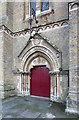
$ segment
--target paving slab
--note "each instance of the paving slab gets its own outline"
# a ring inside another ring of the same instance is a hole
[[[3,113],[3,118],[73,118],[75,117],[76,119],[76,115],[69,114],[69,116],[66,112],[65,114],[65,106],[62,104],[54,102],[51,101],[46,99],[38,98],[27,96],[25,97],[11,97],[7,99],[4,99],[2,105],[3,112],[2,115]]]
[[[33,112],[29,110],[27,110],[20,115],[21,116],[22,116],[26,118],[38,118],[41,113],[39,112]]]
[[[14,100],[18,98],[19,97],[9,97],[11,98],[4,99],[3,102],[5,104],[8,102],[14,101]]]
[[[7,113],[9,110],[11,108],[17,105],[17,103],[15,104],[16,103],[9,104],[9,103],[5,105],[3,105],[3,110],[2,108],[3,113]],[[4,110],[4,108],[5,108],[5,109]]]
[[[51,113],[45,113],[47,114],[42,114],[38,117],[41,118],[48,118],[53,119],[51,118],[56,118],[56,116]]]
[[[7,116],[3,118],[12,118],[14,116],[9,115],[5,115]]]

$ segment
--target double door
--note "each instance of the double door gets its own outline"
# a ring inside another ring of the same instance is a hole
[[[32,69],[31,74],[30,89],[30,91],[31,89],[30,94],[36,96],[46,97],[50,98],[50,80],[49,69],[45,67],[47,66],[40,66],[38,67],[34,67],[36,68]]]

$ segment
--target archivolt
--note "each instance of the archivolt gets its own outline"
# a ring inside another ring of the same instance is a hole
[[[33,47],[27,51],[26,51],[21,60],[21,64],[20,69],[24,71],[28,70],[28,67],[32,60],[36,58],[37,56],[41,56],[47,60],[50,66],[50,69],[54,71],[59,69],[59,65],[56,55],[52,52],[54,51],[52,51],[46,47],[42,46],[35,46]]]
[[[48,55],[46,55],[41,52],[37,51],[38,52],[34,52],[26,61],[23,68],[24,71],[29,70],[33,67],[32,65],[30,69],[29,68],[29,67],[33,60],[38,57],[41,57],[45,59],[49,65],[49,67],[47,66],[49,69],[53,69],[53,66],[51,66],[52,60],[51,62],[49,57],[46,56]],[[41,63],[41,65],[42,65],[42,64]]]

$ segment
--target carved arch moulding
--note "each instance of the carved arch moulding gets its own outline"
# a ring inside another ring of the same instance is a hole
[[[46,65],[50,70],[51,71],[58,71],[61,66],[61,53],[56,49],[49,43],[38,34],[35,34],[34,36],[34,40],[29,42],[29,44],[25,46],[25,47],[22,51],[20,55],[18,56],[19,60],[19,68],[20,70],[25,72],[28,71],[30,72],[30,69],[34,67],[32,66],[42,65]]]
[[[29,40],[28,43],[21,52],[18,56],[19,69],[21,74],[19,74],[17,78],[18,82],[18,86],[19,86],[18,88],[19,94],[28,95],[30,95],[30,79],[31,81],[30,77],[31,69],[36,66],[45,66],[49,69],[50,77],[50,83],[51,81],[50,90],[50,99],[53,99],[53,97],[58,98],[59,96],[60,91],[57,91],[57,94],[53,92],[54,80],[61,81],[60,80],[58,76],[59,71],[60,73],[59,69],[61,66],[61,53],[57,48],[56,49],[54,44],[54,46],[44,38],[38,34],[36,34],[32,37],[35,39],[31,40],[33,41]],[[57,81],[57,88],[55,88],[55,90],[59,88],[59,84]],[[53,78],[54,76],[54,79]],[[55,79],[56,78],[58,79]]]

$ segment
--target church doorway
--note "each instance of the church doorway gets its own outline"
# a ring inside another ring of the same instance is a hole
[[[49,69],[45,66],[37,66],[39,67],[34,67],[31,71],[31,75],[30,88],[30,94],[36,96],[46,97],[50,98],[50,78]]]

